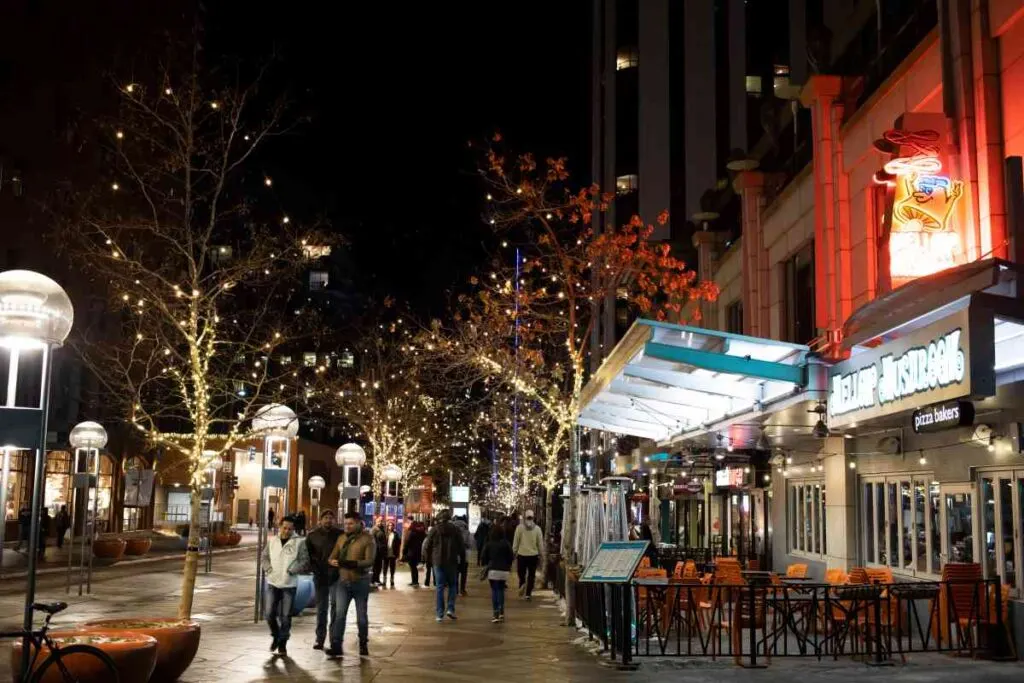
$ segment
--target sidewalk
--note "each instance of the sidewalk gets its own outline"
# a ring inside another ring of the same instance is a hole
[[[469,597],[458,599],[458,622],[434,623],[434,590],[409,588],[404,566],[400,568],[396,588],[374,592],[370,598],[370,658],[357,658],[357,643],[354,608],[349,611],[344,658],[333,662],[311,648],[315,618],[311,609],[294,621],[288,659],[270,656],[268,628],[262,623],[253,623],[255,556],[251,551],[215,558],[213,573],[198,575],[194,618],[204,626],[200,650],[182,683],[282,681],[371,681],[375,683],[449,681],[500,683],[601,681],[637,683],[651,681],[743,681],[799,683],[873,680],[939,683],[986,681],[997,683],[1024,680],[1024,666],[933,656],[913,656],[906,666],[872,668],[858,662],[774,658],[768,669],[752,671],[736,667],[730,660],[674,661],[643,659],[637,672],[621,672],[602,665],[601,658],[587,651],[585,638],[560,625],[559,611],[550,592],[539,592],[532,603],[519,600],[514,590],[509,590],[506,624],[490,624],[489,588],[471,577]],[[65,596],[61,577],[41,577],[39,600],[66,600],[72,604],[55,622],[66,624],[104,617],[173,615],[180,592],[180,567],[168,563],[134,567],[115,567],[95,579],[93,596]],[[0,587],[0,628],[19,625],[23,597],[11,585]],[[0,652],[0,680],[9,680],[9,657]]]

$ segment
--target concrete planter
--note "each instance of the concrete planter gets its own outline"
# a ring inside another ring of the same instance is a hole
[[[140,556],[146,554],[152,548],[152,540],[148,538],[129,538],[125,540],[126,544],[124,554],[130,556]]]
[[[93,542],[93,554],[95,558],[103,560],[120,560],[124,554],[127,544],[125,540],[117,538],[103,538],[97,539]]]
[[[117,668],[120,683],[148,683],[157,663],[157,640],[151,637],[137,632],[106,629],[85,630],[80,628],[71,630],[53,631],[49,634],[62,647],[77,644],[89,645],[98,648],[110,656]],[[106,669],[94,658],[77,655],[72,655],[61,660],[79,683],[108,683],[110,677]],[[20,670],[22,650],[22,640],[14,640],[11,652],[12,679],[16,679]],[[61,683],[65,680],[58,666],[50,666],[39,683]],[[36,671],[51,653],[44,647],[36,661]]]
[[[172,618],[122,618],[95,621],[86,623],[83,628],[87,630],[121,630],[153,637],[157,643],[156,666],[149,683],[170,683],[177,680],[187,669],[193,661],[199,647],[201,632],[200,626],[197,622]]]

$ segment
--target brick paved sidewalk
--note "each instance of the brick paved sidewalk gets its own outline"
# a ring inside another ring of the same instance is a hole
[[[523,602],[510,590],[506,624],[489,624],[490,608],[487,584],[471,581],[469,599],[459,599],[457,622],[434,623],[432,590],[409,588],[407,574],[401,575],[398,589],[374,592],[370,599],[370,658],[352,656],[357,651],[354,610],[350,610],[345,649],[350,654],[340,661],[330,661],[312,648],[314,616],[309,612],[295,620],[288,660],[269,655],[269,637],[265,624],[253,624],[254,558],[247,552],[215,559],[214,573],[199,576],[194,617],[203,623],[203,636],[198,657],[181,681],[188,683],[279,681],[420,681],[528,682],[537,681],[728,681],[799,682],[848,680],[925,681],[929,683],[1024,680],[1024,665],[968,661],[938,656],[915,656],[908,665],[874,669],[857,662],[819,662],[803,660],[773,660],[770,669],[751,671],[738,668],[729,661],[671,662],[643,659],[639,672],[619,672],[601,665],[571,631],[559,625],[560,617],[550,593],[540,593],[533,602]],[[177,600],[180,566],[172,561],[134,568],[112,569],[98,578],[93,596],[66,598],[61,577],[41,577],[40,599],[67,599],[72,605],[58,620],[67,624],[94,618],[135,615],[156,616],[173,614]],[[0,627],[17,626],[23,597],[6,581],[0,591]],[[0,680],[11,680],[7,653],[0,653]]]

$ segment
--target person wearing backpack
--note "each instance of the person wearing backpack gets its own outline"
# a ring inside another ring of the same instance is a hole
[[[433,526],[427,536],[424,546],[424,553],[433,568],[436,587],[436,622],[441,623],[445,616],[452,620],[456,620],[455,609],[457,589],[458,570],[465,560],[466,554],[461,532],[451,521],[451,511],[445,510],[440,513],[438,523]],[[448,593],[446,601],[445,594],[446,588]]]

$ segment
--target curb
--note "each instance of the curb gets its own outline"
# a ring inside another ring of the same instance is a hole
[[[180,553],[182,554],[145,557],[129,560],[121,560],[110,565],[100,566],[93,565],[94,572],[116,567],[132,566],[138,564],[150,564],[163,561],[176,560],[184,560],[185,552]],[[240,546],[229,548],[223,548],[210,551],[213,556],[249,550],[255,550],[255,545],[251,546]],[[0,573],[0,584],[7,580],[27,578],[28,574],[27,569],[15,572],[7,573]],[[57,575],[67,571],[67,566],[40,569],[36,570],[36,576]],[[200,559],[205,554],[201,552]]]

